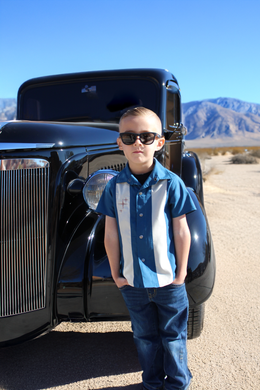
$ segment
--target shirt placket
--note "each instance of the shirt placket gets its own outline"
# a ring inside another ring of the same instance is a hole
[[[147,238],[148,237],[145,237],[145,214],[144,210],[145,198],[145,194],[143,189],[139,190],[136,196],[136,205],[137,225],[137,235],[138,241],[137,239],[138,251],[138,258],[143,262],[147,261],[143,255],[144,251],[143,249],[146,244]]]

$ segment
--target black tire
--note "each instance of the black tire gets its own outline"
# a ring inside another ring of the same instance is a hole
[[[187,327],[188,339],[192,339],[196,338],[200,336],[203,328],[205,309],[205,303],[202,304],[194,308],[190,308],[189,311],[189,315]]]

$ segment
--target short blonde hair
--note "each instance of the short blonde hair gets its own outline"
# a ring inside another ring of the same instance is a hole
[[[154,116],[157,120],[160,125],[160,131],[162,134],[162,124],[160,119],[158,115],[153,111],[147,108],[143,107],[139,106],[141,107],[135,107],[128,110],[122,115],[119,122],[119,126],[124,119],[128,117],[149,116]]]

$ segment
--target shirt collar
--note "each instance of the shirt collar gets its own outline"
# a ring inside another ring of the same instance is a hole
[[[148,187],[157,183],[159,180],[168,179],[171,177],[170,172],[166,169],[154,158],[154,169],[151,171],[150,175],[142,187]],[[129,166],[128,162],[124,170],[119,173],[117,177],[117,182],[120,183],[127,182],[131,185],[141,185],[131,172]]]

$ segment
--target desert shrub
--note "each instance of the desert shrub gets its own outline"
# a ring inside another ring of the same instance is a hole
[[[229,161],[233,164],[257,164],[258,162],[256,158],[250,155],[246,154],[235,154],[237,155],[232,156]]]
[[[233,154],[231,155],[236,155],[241,154],[241,148],[233,148],[231,152]]]
[[[252,150],[250,153],[251,156],[258,158],[260,158],[260,149],[255,149],[257,150]]]
[[[198,155],[198,157],[203,159],[212,154],[212,149],[206,148],[203,148],[199,149],[189,149],[192,150]]]

